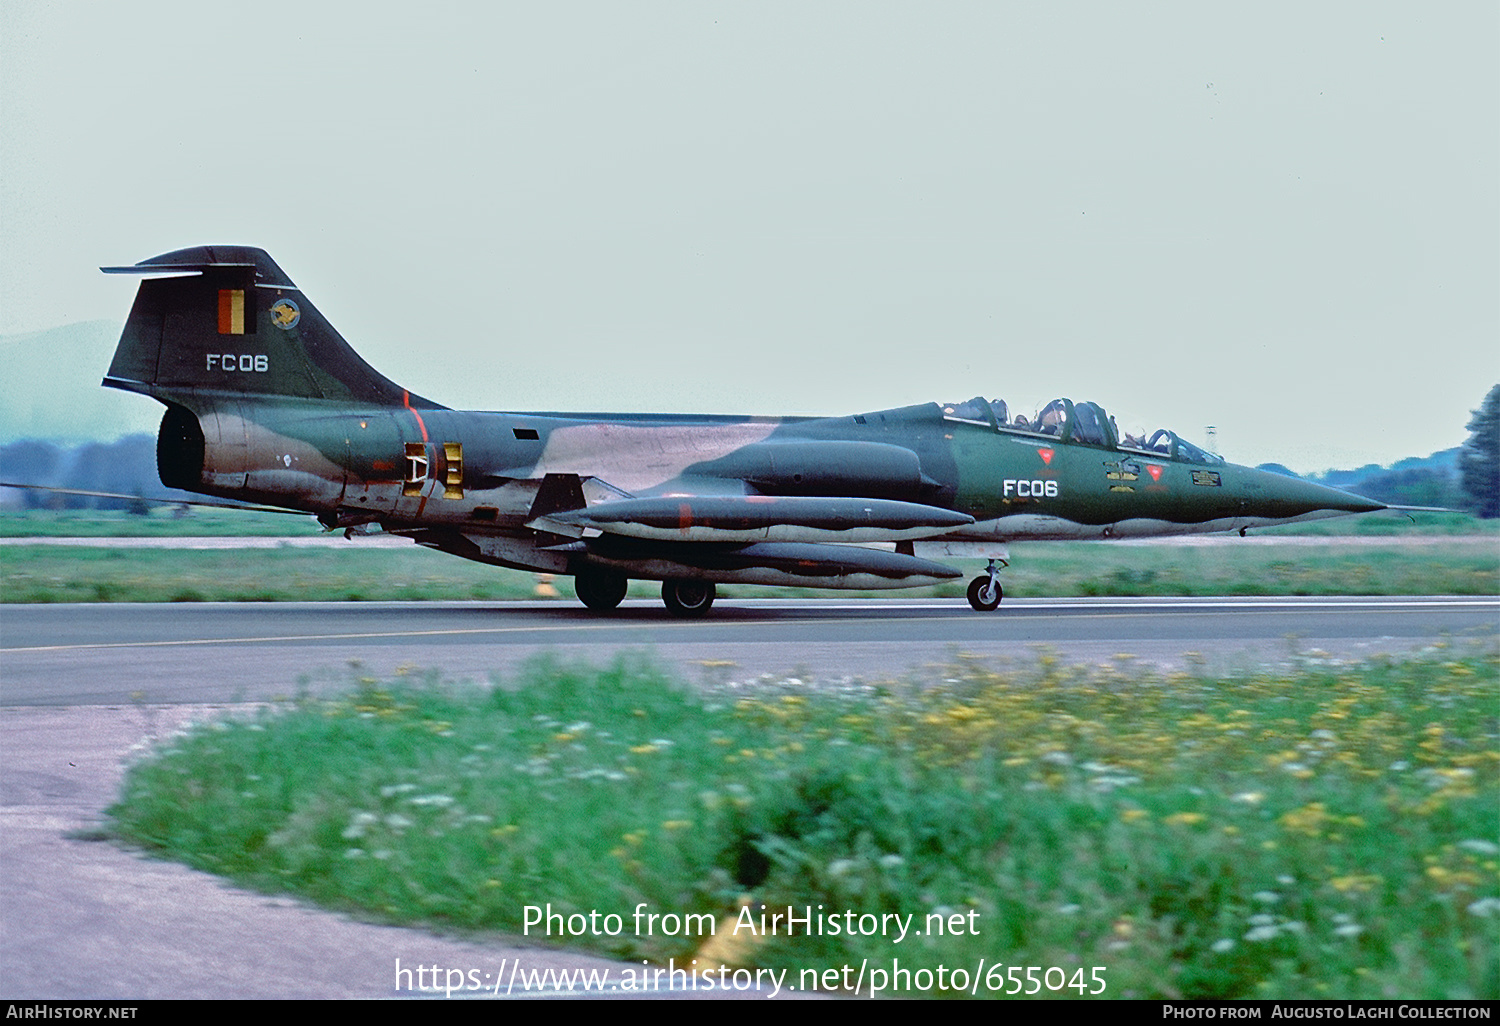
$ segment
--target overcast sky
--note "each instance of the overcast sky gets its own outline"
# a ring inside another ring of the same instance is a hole
[[[1461,444],[1469,415],[1500,376],[1500,12],[1496,3],[763,3],[49,3],[3,0],[0,20],[0,334],[127,314],[136,282],[95,270],[200,243],[241,243],[265,247],[369,362],[403,385],[448,405],[470,408],[839,414],[983,394],[1031,411],[1056,395],[1099,401],[1126,427],[1169,426],[1196,441],[1215,423],[1220,450],[1235,463],[1283,462],[1301,471],[1383,462]]]

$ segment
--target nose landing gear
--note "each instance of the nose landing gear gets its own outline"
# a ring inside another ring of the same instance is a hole
[[[995,610],[1001,603],[1003,596],[1003,590],[998,580],[998,572],[1009,563],[1002,559],[990,559],[986,573],[973,579],[967,589],[967,597],[970,604],[976,611],[987,612]]]

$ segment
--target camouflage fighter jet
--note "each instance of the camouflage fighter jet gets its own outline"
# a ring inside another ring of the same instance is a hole
[[[1105,411],[1093,403],[1057,399],[1032,419],[1009,416],[1005,402],[980,398],[946,406],[933,403],[839,417],[759,417],[454,411],[399,387],[364,362],[263,250],[216,245],[179,250],[105,272],[145,275],[103,385],[145,394],[166,405],[158,440],[158,469],[164,485],[208,495],[314,513],[327,530],[382,530],[457,556],[501,566],[573,576],[578,597],[593,611],[617,607],[631,578],[661,581],[664,603],[675,616],[696,617],[709,611],[718,582],[859,589],[922,586],[963,576],[939,560],[985,558],[989,566],[967,589],[973,608],[993,611],[1002,599],[998,575],[1011,540],[1106,539],[1235,531],[1387,508],[1380,503],[1303,481],[1230,464],[1164,429],[1139,437],[1120,434]]]

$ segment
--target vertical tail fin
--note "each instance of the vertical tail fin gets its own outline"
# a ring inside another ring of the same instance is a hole
[[[167,403],[182,402],[199,390],[425,408],[443,408],[403,389],[367,365],[264,251],[239,245],[181,249],[128,266],[100,268],[107,273],[170,275],[143,280],[103,385],[147,394]]]

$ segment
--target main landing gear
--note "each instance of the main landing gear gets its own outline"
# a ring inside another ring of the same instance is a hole
[[[714,601],[716,594],[715,586],[712,582],[680,579],[663,581],[662,596],[665,606],[673,616],[686,619],[702,617],[708,613]]]
[[[581,602],[589,609],[598,612],[606,612],[617,607],[625,596],[629,581],[623,574],[601,569],[587,569],[576,574],[574,580],[575,593]]]
[[[1003,590],[998,580],[999,569],[1008,564],[1005,560],[990,559],[986,573],[973,579],[968,587],[967,597],[970,604],[976,611],[987,612],[995,610],[1001,603],[1003,596]]]
[[[605,612],[615,609],[626,595],[628,580],[623,574],[604,569],[590,568],[575,574],[574,585],[577,596],[586,607],[595,612]],[[667,610],[675,617],[690,619],[702,617],[709,612],[716,596],[715,585],[711,582],[683,579],[663,581],[662,597]]]

